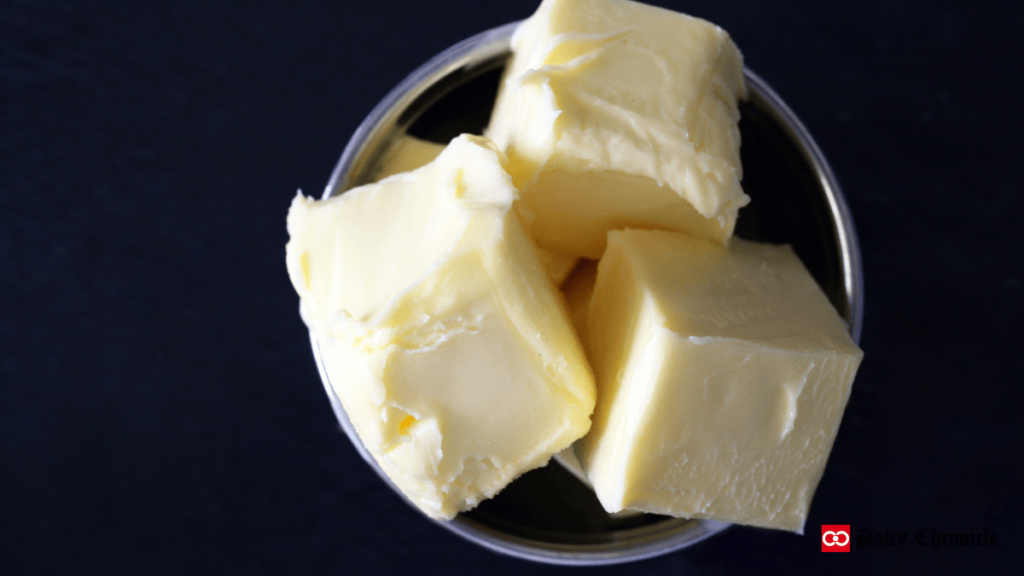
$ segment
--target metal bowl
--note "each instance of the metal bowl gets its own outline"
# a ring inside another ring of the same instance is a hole
[[[863,309],[863,276],[859,247],[850,212],[828,163],[800,121],[763,79],[745,68],[750,99],[740,105],[744,188],[753,201],[741,211],[735,234],[751,240],[791,245],[849,326],[854,340],[859,341]],[[728,523],[642,514],[623,516],[606,514],[592,491],[559,465],[553,464],[524,474],[494,498],[450,521],[436,524],[491,550],[528,560],[563,565],[599,565],[637,561],[688,547],[728,528]],[[324,199],[356,186],[374,181],[392,141],[407,134],[442,144],[461,133],[481,133],[488,121],[516,22],[478,34],[445,50],[408,76],[377,105],[350,139],[325,190]],[[359,440],[325,373],[317,338],[311,333],[312,347],[328,397],[342,427],[363,458],[393,490],[401,496]]]

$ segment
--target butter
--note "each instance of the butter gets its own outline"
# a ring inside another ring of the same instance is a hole
[[[579,261],[577,256],[542,247],[537,247],[537,253],[541,263],[549,277],[556,286],[561,286],[573,271]]]
[[[377,175],[378,180],[397,174],[419,168],[435,159],[445,147],[445,145],[427,141],[412,136],[405,135],[396,138],[383,159],[380,170]],[[578,260],[575,256],[548,249],[538,248],[537,252],[543,267],[556,286],[560,286],[566,279],[572,271]]]
[[[427,164],[435,159],[445,147],[445,145],[423,140],[412,136],[404,135],[394,139],[382,161],[380,169],[375,179],[380,180],[393,175],[413,170]]]
[[[749,201],[741,187],[737,99],[746,95],[741,54],[724,30],[703,20],[626,0],[544,0],[535,14],[519,27],[512,39],[512,53],[486,133],[510,157],[509,172],[523,196],[516,206],[539,246],[596,260],[602,255],[607,230],[630,227],[680,230],[725,243],[732,234],[738,210]]]
[[[584,337],[587,333],[586,326],[589,303],[592,295],[597,273],[597,261],[582,259],[574,268],[560,288],[566,300],[570,314],[570,318],[576,333]],[[575,447],[571,446],[554,455],[554,460],[590,488],[590,483],[575,453]]]
[[[462,136],[452,141],[433,162],[321,202],[297,196],[289,210],[286,262],[291,280],[301,299],[300,314],[318,339],[325,373],[365,447],[392,481],[418,508],[433,518],[448,519],[490,497],[522,473],[542,465],[588,430],[595,397],[592,375],[559,294],[543,270],[533,245],[511,207],[517,193],[504,169],[505,157],[483,137]]]
[[[710,519],[801,532],[839,426],[862,353],[849,337],[846,326],[789,246],[757,244],[734,238],[729,247],[680,233],[628,230],[609,233],[608,248],[599,266],[587,317],[587,352],[594,369],[599,401],[590,433],[576,445],[576,451],[602,505],[611,513],[626,509],[693,518]]]
[[[572,322],[577,334],[587,335],[587,315],[594,288],[596,282],[598,261],[582,259],[561,287],[569,309]]]

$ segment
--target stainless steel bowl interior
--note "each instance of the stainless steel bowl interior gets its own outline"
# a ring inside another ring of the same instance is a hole
[[[744,164],[744,189],[753,200],[740,214],[736,234],[751,240],[791,244],[859,341],[863,311],[863,281],[859,248],[851,214],[828,163],[801,122],[763,79],[748,69],[744,71],[751,95],[741,106],[742,157]],[[616,518],[605,513],[592,492],[556,463],[523,475],[496,497],[440,526],[491,550],[529,560],[565,565],[598,565],[636,561],[688,547],[729,527],[727,523],[646,515]],[[459,133],[480,133],[487,124],[501,74],[509,53],[509,41],[518,23],[512,23],[476,35],[449,48],[412,73],[385,97],[358,128],[345,149],[324,192],[325,198],[374,180],[382,158],[395,138],[407,134],[444,144]],[[313,350],[328,396],[344,431],[370,466],[401,496],[362,446],[330,384],[320,358],[320,344],[311,333]]]

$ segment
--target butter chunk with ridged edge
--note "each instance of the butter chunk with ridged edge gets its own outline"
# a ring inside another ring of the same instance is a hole
[[[835,437],[863,354],[849,336],[848,328],[790,248],[734,239],[729,247],[680,233],[630,230],[609,233],[608,248],[600,263],[587,318],[586,352],[593,363],[599,398],[591,431],[575,448],[602,505],[610,512],[628,509],[693,518],[709,519],[801,532]]]
[[[507,159],[486,138],[463,136],[455,139],[429,164],[320,202],[300,196],[293,201],[287,221],[290,238],[285,254],[289,276],[301,299],[301,316],[319,340],[325,373],[365,447],[392,481],[418,508],[433,518],[448,519],[490,497],[522,473],[542,465],[588,430],[595,394],[592,375],[559,294],[541,266],[533,244],[511,207],[517,193],[503,167]]]
[[[422,166],[435,159],[446,146],[407,135],[402,135],[392,143],[381,164],[381,168],[377,174],[377,179],[382,179],[399,173],[413,170]],[[578,261],[576,257],[551,250],[538,248],[538,255],[542,264],[552,281],[558,286],[562,284],[572,271]]]
[[[680,230],[726,243],[733,232],[738,210],[750,201],[740,186],[741,174],[738,99],[746,97],[742,56],[726,32],[709,22],[672,11],[626,0],[544,0],[536,12],[519,27],[512,38],[512,52],[486,133],[510,158],[509,170],[523,198],[516,206],[539,246],[592,259],[601,257],[607,230],[630,227]]]

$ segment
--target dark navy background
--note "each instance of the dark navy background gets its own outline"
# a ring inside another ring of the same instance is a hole
[[[285,214],[296,189],[319,195],[348,138],[373,105],[405,75],[440,50],[476,32],[530,15],[535,2],[398,3],[177,1],[125,2],[10,0],[0,3],[0,574],[205,574],[556,573],[570,569],[533,565],[484,551],[431,524],[388,491],[340,433],[320,384],[284,265]],[[1021,485],[1024,286],[1021,115],[1024,12],[1019,3],[738,1],[671,2],[672,7],[715,21],[732,33],[751,67],[766,79],[802,118],[834,166],[859,227],[865,263],[867,306],[862,343],[866,356],[804,536],[739,527],[691,549],[634,565],[599,569],[608,574],[1013,573],[1024,564]],[[856,546],[850,554],[821,554],[818,536],[823,523],[892,531],[994,531],[997,546],[893,549]]]

